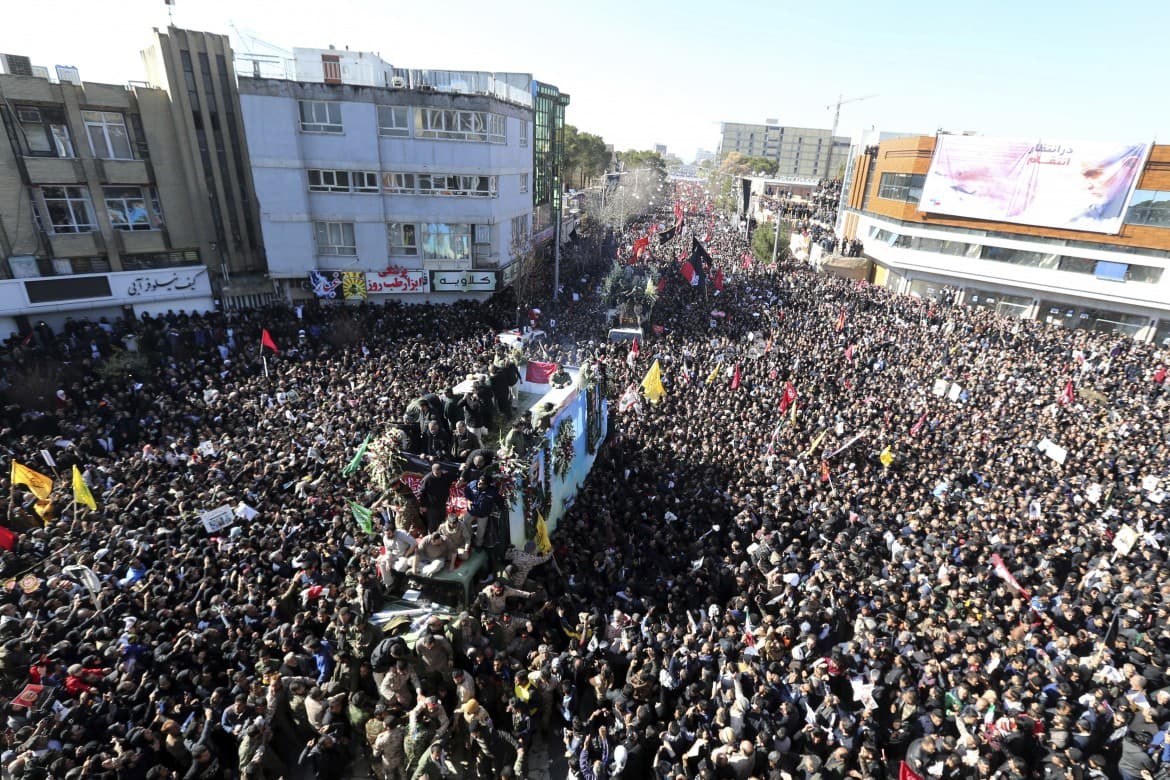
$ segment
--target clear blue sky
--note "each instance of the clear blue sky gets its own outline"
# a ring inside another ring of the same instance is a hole
[[[790,125],[830,127],[836,96],[879,95],[842,108],[841,134],[872,126],[891,131],[973,130],[987,134],[1140,141],[1170,137],[1170,102],[1167,98],[1165,30],[1170,29],[1170,3],[1030,0],[942,3],[800,2],[596,0],[579,3],[451,0],[392,2],[373,0],[290,0],[175,0],[176,25],[232,34],[231,25],[284,48],[337,46],[377,52],[398,67],[528,71],[572,94],[567,121],[624,149],[662,143],[688,161],[698,147],[716,149],[720,121],[762,122],[768,116]],[[30,55],[36,65],[78,65],[84,80],[120,82],[144,78],[139,52],[153,27],[168,23],[164,0],[56,0],[49,13],[34,4],[9,2],[0,31],[0,51]]]

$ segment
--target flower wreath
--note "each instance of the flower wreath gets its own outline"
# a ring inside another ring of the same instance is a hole
[[[575,453],[575,443],[576,433],[574,424],[571,419],[566,418],[559,425],[555,436],[554,453],[554,468],[557,475],[563,479],[570,470]]]
[[[366,453],[366,464],[367,472],[375,485],[383,491],[388,490],[403,473],[406,460],[403,454],[406,441],[406,433],[400,429],[394,428],[371,442]]]

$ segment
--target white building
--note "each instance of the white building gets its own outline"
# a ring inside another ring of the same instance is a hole
[[[500,273],[513,261],[513,241],[530,234],[532,209],[532,81],[530,75],[395,69],[375,54],[345,51],[296,49],[290,78],[239,78],[241,105],[270,274],[293,299],[313,295],[351,299],[392,295],[439,301],[488,295],[500,285]]]

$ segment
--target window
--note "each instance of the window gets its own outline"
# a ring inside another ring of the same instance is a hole
[[[1138,190],[1134,192],[1125,220],[1126,223],[1162,227],[1170,227],[1170,192],[1161,191]]]
[[[59,108],[17,107],[15,113],[26,144],[26,152],[31,156],[39,156],[69,158],[74,156],[73,148],[64,114]]]
[[[156,229],[158,225],[158,206],[152,195],[149,204],[143,188],[135,186],[129,187],[103,187],[103,194],[105,203],[113,228],[117,230],[132,231],[144,231]]]
[[[512,218],[511,223],[513,244],[517,246],[525,242],[529,239],[529,214],[522,214],[522,215]]]
[[[409,137],[409,108],[402,106],[378,106],[379,134],[383,136],[402,137]]]
[[[59,234],[92,232],[94,228],[89,200],[84,188],[71,186],[59,186],[55,187],[42,187],[42,193],[52,232]]]
[[[404,173],[382,173],[382,187],[385,192],[389,193],[412,194],[415,192],[415,178],[414,174]]]
[[[417,174],[415,178],[417,185],[417,193],[427,195],[481,197],[494,197],[496,193],[497,178],[493,176],[459,175],[447,174]]]
[[[528,121],[522,120],[519,123],[519,145],[522,147],[528,147],[529,129]]]
[[[877,197],[885,199],[916,203],[921,199],[922,191],[925,175],[916,174],[882,173]]]
[[[388,223],[388,235],[391,255],[417,256],[418,252],[417,235],[417,225],[409,223]]]
[[[467,260],[471,258],[471,226],[467,224],[425,223],[421,226],[422,232],[424,257],[428,259],[449,260]]]
[[[528,192],[529,188],[529,173],[521,173],[519,176],[519,188],[522,193]]]
[[[379,182],[379,173],[370,171],[357,171],[352,173],[353,191],[360,193],[377,193],[380,191]]]
[[[133,159],[130,143],[123,115],[117,112],[81,111],[88,135],[92,153],[97,159]]]
[[[323,79],[326,84],[342,84],[340,59],[338,55],[330,55],[322,54],[321,56],[323,71]]]
[[[481,225],[474,225],[474,238],[476,244],[491,244],[491,229],[490,225]]]
[[[506,143],[506,121],[505,117],[487,112],[429,108],[415,108],[415,137],[449,140],[484,141],[501,144]]]
[[[343,128],[341,114],[340,103],[323,101],[301,100],[299,104],[300,118],[300,129],[304,132],[329,133],[343,133]]]
[[[348,192],[350,188],[350,172],[342,170],[328,170],[310,169],[308,172],[309,190],[317,192]]]
[[[354,224],[346,222],[315,222],[316,241],[318,253],[324,255],[336,255],[353,256],[357,255],[354,233]]]

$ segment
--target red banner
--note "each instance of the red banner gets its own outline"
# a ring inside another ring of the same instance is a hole
[[[558,364],[535,361],[529,361],[527,365],[525,378],[527,382],[538,384],[549,384],[551,376],[556,372]]]

